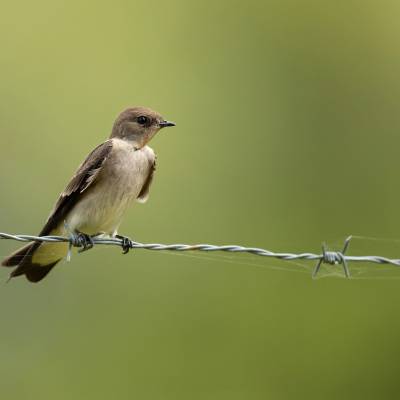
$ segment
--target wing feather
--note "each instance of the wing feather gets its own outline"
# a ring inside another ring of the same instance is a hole
[[[153,181],[154,173],[156,169],[156,159],[154,159],[149,169],[149,172],[145,182],[138,196],[137,197],[137,201],[141,203],[142,203],[146,202],[149,196],[149,191],[152,181]]]
[[[111,139],[98,146],[91,152],[80,166],[65,189],[61,194],[45,225],[39,235],[47,235],[60,224],[79,199],[80,195],[92,185],[93,185],[110,153],[113,145]]]

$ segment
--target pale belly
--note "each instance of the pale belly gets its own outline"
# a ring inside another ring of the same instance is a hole
[[[127,191],[123,197],[113,195],[108,188],[99,188],[91,193],[71,211],[66,220],[67,226],[69,230],[82,232],[91,235],[100,234],[98,233],[114,234],[118,228],[122,220],[124,213],[135,197],[136,192],[130,193]]]
[[[138,196],[143,186],[147,179],[155,157],[153,151],[148,147],[133,152],[131,147],[127,148],[125,144],[117,142],[115,151],[106,162],[99,176],[97,183],[83,193],[82,198],[71,211],[65,220],[69,231],[77,231],[91,235],[103,233],[111,235],[115,235],[126,210],[129,206]]]

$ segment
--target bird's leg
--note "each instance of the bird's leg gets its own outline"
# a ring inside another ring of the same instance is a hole
[[[120,235],[115,235],[115,237],[122,240],[121,246],[123,250],[123,254],[127,254],[132,247],[132,240],[128,237],[127,237]]]
[[[77,251],[80,253],[88,250],[92,248],[93,248],[94,244],[93,239],[91,236],[81,232],[77,231],[76,232],[72,234],[73,240],[75,244],[78,247],[82,247]]]

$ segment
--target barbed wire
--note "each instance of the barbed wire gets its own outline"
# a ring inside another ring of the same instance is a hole
[[[119,246],[124,249],[124,253],[131,249],[140,249],[160,251],[175,251],[179,252],[188,251],[195,251],[214,252],[219,251],[237,253],[249,253],[254,255],[273,258],[290,261],[295,260],[303,260],[318,261],[312,273],[313,278],[317,276],[322,264],[338,265],[342,265],[345,276],[349,279],[350,275],[349,262],[364,262],[382,264],[390,264],[396,266],[400,266],[400,259],[391,259],[386,257],[369,255],[365,256],[351,256],[345,254],[349,246],[352,237],[350,235],[345,241],[341,251],[336,251],[328,250],[326,244],[322,244],[322,253],[318,254],[306,252],[297,254],[285,252],[275,252],[261,248],[251,247],[246,247],[238,245],[186,244],[170,244],[148,243],[142,243],[121,237],[91,237],[91,247],[94,245],[110,245]],[[0,239],[6,239],[27,242],[35,241],[52,243],[63,242],[69,243],[69,248],[78,247],[82,250],[86,250],[85,238],[79,235],[71,235],[70,237],[52,236],[17,235],[0,232]]]

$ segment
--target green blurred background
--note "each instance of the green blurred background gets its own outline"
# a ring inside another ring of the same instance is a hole
[[[178,124],[155,138],[151,144],[158,154],[158,170],[147,205],[134,205],[127,215],[121,232],[143,242],[234,243],[285,251],[320,251],[321,240],[338,246],[347,234],[399,239],[400,51],[399,1],[198,1],[53,1],[19,2],[4,0],[0,18],[0,135],[1,232],[37,233],[71,174],[90,150],[107,137],[117,112],[130,105],[148,105]],[[251,399],[398,399],[400,283],[400,271],[392,268],[388,277],[378,266],[365,266],[365,279],[346,280],[335,277],[312,280],[307,267],[250,257],[186,256],[137,250],[123,257],[120,249],[100,247],[60,264],[45,281],[35,286],[20,278],[0,287],[0,396],[5,399]],[[400,256],[400,242],[361,240],[352,242],[349,253]],[[1,241],[1,256],[18,247],[15,242]],[[0,277],[4,282],[9,271],[2,269]]]

